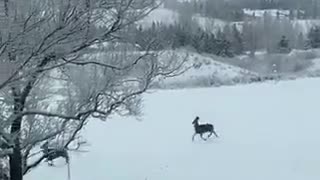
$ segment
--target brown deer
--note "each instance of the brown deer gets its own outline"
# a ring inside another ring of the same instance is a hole
[[[68,152],[66,148],[49,148],[49,144],[50,143],[46,142],[41,147],[43,153],[49,165],[51,166],[55,165],[53,164],[53,160],[54,160],[61,157],[65,159],[67,164],[69,164],[69,157]]]
[[[215,133],[214,126],[211,124],[201,124],[200,126],[199,121],[200,118],[197,116],[192,123],[194,126],[195,132],[192,138],[192,141],[194,141],[194,139],[197,134],[200,134],[200,137],[204,140],[206,141],[213,133],[216,137],[219,137],[216,132]],[[210,133],[207,138],[206,140],[203,136],[204,133],[207,133],[208,132]]]
[[[60,157],[65,159],[68,167],[68,180],[71,180],[70,165],[70,160],[67,148],[49,148],[49,143],[47,140],[41,147],[42,151],[44,155],[44,157],[48,163],[49,166],[54,166],[53,161],[54,160]]]

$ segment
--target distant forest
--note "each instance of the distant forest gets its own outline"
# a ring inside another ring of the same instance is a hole
[[[132,40],[143,49],[154,49],[152,50],[173,49],[183,47],[191,48],[200,53],[208,53],[223,56],[232,57],[237,55],[246,54],[254,55],[257,50],[266,50],[270,53],[288,53],[293,49],[307,49],[320,47],[320,27],[315,26],[308,30],[308,32],[304,32],[293,23],[292,20],[299,20],[319,18],[318,9],[320,2],[317,0],[235,0],[231,1],[217,0],[196,0],[183,2],[175,0],[168,0],[164,2],[164,8],[170,9],[179,13],[179,18],[177,22],[169,25],[164,23],[154,22],[151,27],[135,26],[131,27],[130,33]],[[200,26],[198,22],[193,18],[196,13],[201,16],[212,20],[217,19],[223,20],[224,25],[218,31],[213,31],[214,27],[210,27],[210,23],[206,28]],[[265,13],[259,18],[252,17],[243,11],[248,8],[255,9],[277,9],[277,15]],[[157,38],[157,42],[151,48],[148,44]],[[283,14],[284,10],[291,13]]]
[[[320,17],[320,0],[197,0],[185,1],[169,0],[165,0],[164,4],[166,8],[178,10],[188,10],[189,12],[198,13],[202,14],[208,17],[217,18],[233,21],[242,20],[243,16],[243,9],[278,9],[289,10],[292,14],[296,11],[301,12],[298,18],[303,19],[316,19]]]

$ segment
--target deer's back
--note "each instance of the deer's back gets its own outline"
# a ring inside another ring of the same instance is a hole
[[[196,134],[197,133],[202,133],[210,131],[214,130],[213,129],[213,125],[209,124],[202,124],[204,125],[199,125],[195,127]]]
[[[62,150],[50,149],[49,148],[47,155],[46,155],[48,160],[53,160],[59,157],[63,157],[67,159],[69,158],[68,155],[67,151],[63,149]]]

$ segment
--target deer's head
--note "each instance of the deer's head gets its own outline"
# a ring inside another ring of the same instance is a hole
[[[48,141],[46,142],[42,145],[40,147],[41,149],[46,150],[49,148],[49,142]]]
[[[198,124],[199,118],[197,115],[196,117],[192,123],[192,124],[196,125],[194,124]]]

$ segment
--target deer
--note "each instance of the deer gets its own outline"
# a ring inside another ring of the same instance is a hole
[[[49,166],[54,166],[53,160],[54,160],[61,157],[65,159],[66,163],[68,166],[68,180],[72,179],[71,178],[70,173],[70,158],[68,153],[68,149],[66,148],[49,148],[49,142],[47,141],[39,148],[41,148],[44,155],[43,156],[46,160],[47,161]]]
[[[201,138],[205,141],[209,138],[210,138],[213,133],[217,138],[219,137],[216,132],[215,133],[214,127],[213,125],[208,123],[206,124],[199,124],[199,119],[201,119],[197,116],[192,123],[194,127],[195,131],[195,132],[192,138],[192,140],[193,142],[195,137],[198,133],[199,134]],[[210,133],[207,138],[206,140],[203,136],[204,133],[207,133],[208,132]]]
[[[49,148],[49,143],[47,142],[45,142],[41,147],[43,153],[49,165],[49,166],[53,166],[53,160],[57,159],[57,158],[61,157],[65,159],[67,164],[69,163],[69,157],[68,152],[66,148]]]

